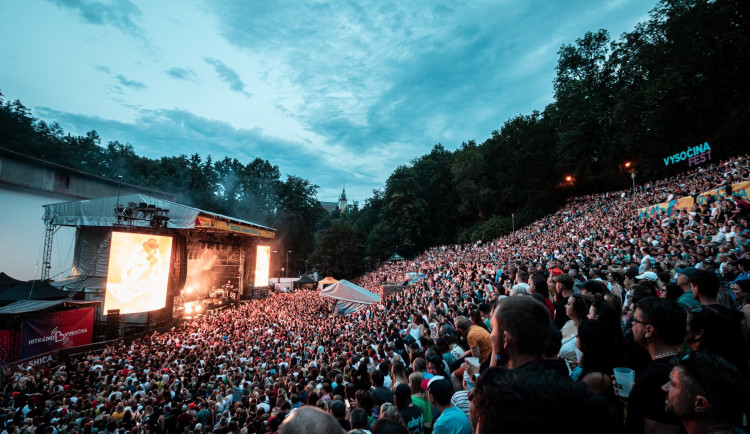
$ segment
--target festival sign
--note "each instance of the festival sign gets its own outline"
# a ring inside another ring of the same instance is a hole
[[[259,236],[267,238],[275,238],[275,232],[261,229],[246,225],[237,223],[233,223],[203,216],[198,216],[195,221],[195,227],[198,228],[202,227],[216,229],[225,231],[245,234]]]
[[[90,344],[92,340],[93,330],[94,308],[89,306],[88,308],[76,309],[32,316],[23,320],[21,326],[20,358],[24,359],[33,357],[39,354],[50,352],[56,350]]]
[[[706,141],[705,143],[697,146],[692,146],[681,152],[667,157],[663,159],[665,166],[687,160],[690,166],[694,166],[711,160],[711,149],[709,144]]]

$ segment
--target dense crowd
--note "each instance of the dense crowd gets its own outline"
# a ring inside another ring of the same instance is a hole
[[[419,273],[412,284],[351,315],[338,315],[330,302],[312,291],[272,294],[268,299],[245,302],[214,315],[193,319],[165,333],[156,333],[56,367],[13,372],[0,399],[1,433],[38,432],[62,433],[127,432],[173,433],[372,432],[449,433],[538,432],[546,428],[560,432],[735,432],[747,426],[748,332],[750,324],[750,201],[731,192],[706,206],[638,220],[637,208],[750,180],[750,162],[747,155],[625,191],[574,198],[562,210],[498,240],[432,248],[411,261],[391,262],[361,277],[357,283],[376,293],[383,282],[405,282],[407,272]],[[635,382],[616,381],[614,368],[629,368]]]

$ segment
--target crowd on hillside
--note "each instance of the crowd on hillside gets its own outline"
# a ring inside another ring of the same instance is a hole
[[[747,427],[748,331],[750,327],[750,207],[747,197],[730,193],[707,206],[637,220],[637,208],[750,179],[750,159],[746,155],[628,191],[574,198],[562,210],[498,240],[432,248],[413,260],[389,263],[361,277],[357,283],[376,293],[383,282],[404,282],[408,271],[422,274],[412,285],[350,315],[337,315],[330,302],[309,291],[273,294],[266,300],[253,300],[213,315],[190,320],[165,333],[156,333],[56,367],[13,372],[0,397],[0,433],[245,433],[304,432],[407,433],[582,432],[738,432]],[[631,368],[635,384],[615,381],[614,368]]]

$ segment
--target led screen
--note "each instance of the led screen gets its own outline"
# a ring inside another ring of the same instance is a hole
[[[270,263],[270,246],[257,246],[255,272],[254,287],[264,287],[269,285],[269,280],[268,282]]]
[[[104,308],[105,312],[112,309],[119,309],[121,314],[126,314],[153,311],[165,307],[172,243],[172,237],[144,234],[117,232],[113,232],[110,244],[110,251]]]

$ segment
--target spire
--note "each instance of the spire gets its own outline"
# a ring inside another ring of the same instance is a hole
[[[346,211],[347,205],[347,200],[345,190],[345,183],[339,199],[339,209],[342,213]]]

